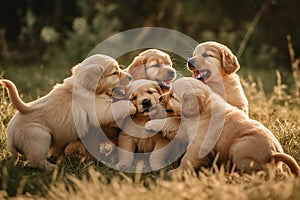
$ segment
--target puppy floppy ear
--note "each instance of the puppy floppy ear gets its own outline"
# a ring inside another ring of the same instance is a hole
[[[102,78],[104,71],[102,67],[96,65],[91,65],[89,66],[82,66],[79,68],[78,68],[76,73],[77,75],[77,80],[79,84],[81,84],[82,87],[90,91],[91,91],[95,92],[97,88],[98,91],[99,80],[100,81],[103,77]]]
[[[182,98],[182,113],[184,117],[189,118],[195,117],[199,115],[200,114],[201,106],[198,102],[198,98],[195,93],[187,92],[189,93],[185,93]]]
[[[225,49],[221,49],[221,52],[222,66],[225,72],[225,73],[230,74],[236,72],[240,67],[240,66],[236,57],[230,50],[226,48],[227,49],[223,48]]]
[[[164,92],[163,91],[163,87],[162,89],[161,84],[157,83],[153,83],[154,86],[161,96]]]
[[[144,65],[144,57],[142,56],[136,56],[133,61],[128,67],[127,70],[128,68],[127,72],[132,76],[134,80],[141,79],[146,79],[147,77],[146,73],[146,69]]]

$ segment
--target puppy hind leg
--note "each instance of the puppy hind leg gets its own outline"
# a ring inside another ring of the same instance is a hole
[[[238,159],[238,160],[234,162],[236,166],[236,168],[239,172],[244,173],[250,174],[254,172],[260,171],[264,169],[263,165],[260,163],[251,158],[241,158],[243,159]]]
[[[25,156],[29,159],[30,163],[30,165],[34,168],[50,171],[54,170],[55,166],[55,165],[50,163],[47,159],[51,143],[51,134],[43,129],[38,127],[29,127],[24,131],[28,132],[26,134],[30,140],[28,139],[25,144],[24,152]]]
[[[260,171],[264,169],[263,158],[262,154],[259,149],[260,148],[253,148],[256,146],[251,144],[251,141],[242,141],[233,145],[230,150],[230,155],[232,163],[236,166],[237,171],[244,173],[250,174],[254,172]]]

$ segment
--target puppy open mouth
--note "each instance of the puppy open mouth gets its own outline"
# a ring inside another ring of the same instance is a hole
[[[150,112],[154,109],[153,106],[149,108],[145,108],[142,113],[145,114],[149,113]]]
[[[171,85],[173,79],[169,80],[163,81],[156,81],[159,83],[160,87],[168,89],[172,86]]]
[[[205,81],[206,80],[210,77],[211,73],[211,71],[207,69],[203,70],[193,70],[193,77],[201,81]]]
[[[170,109],[168,109],[164,111],[168,112],[166,113],[169,114],[174,114],[174,110]]]
[[[119,99],[124,98],[126,94],[126,91],[125,87],[114,87],[113,90],[112,96],[115,98]]]

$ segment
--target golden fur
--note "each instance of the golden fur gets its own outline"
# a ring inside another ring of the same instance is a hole
[[[219,43],[210,41],[199,44],[195,49],[193,53],[193,57],[188,60],[187,67],[193,73],[193,77],[204,82],[206,84],[216,93],[223,97],[228,103],[240,109],[248,115],[248,102],[241,85],[240,80],[236,72],[240,67],[240,66],[236,57],[231,51],[228,47]]]
[[[126,118],[124,125],[118,139],[118,145],[120,149],[118,154],[119,160],[118,164],[115,166],[119,169],[127,168],[133,164],[133,160],[134,158],[132,153],[138,152],[139,153],[147,153],[158,150],[166,146],[170,141],[164,137],[160,133],[154,135],[148,132],[144,128],[144,124],[152,118],[162,118],[167,117],[163,107],[159,105],[159,98],[162,93],[162,91],[158,83],[154,81],[146,80],[137,80],[132,83],[129,87],[127,91],[127,98],[133,102],[137,109],[137,113]],[[164,151],[159,153],[151,153],[149,160],[150,166],[153,170],[157,170],[161,168],[165,161],[168,151]]]
[[[176,72],[174,68],[172,68],[172,62],[170,56],[166,53],[157,49],[149,49],[142,52],[134,58],[132,62],[124,71],[130,74],[135,80],[142,79],[146,79],[156,81],[162,86],[163,92],[168,91],[171,83],[176,77]],[[74,143],[70,143],[65,149],[65,154],[69,155],[78,154],[82,157],[87,159],[93,158],[85,148],[83,144],[79,141]],[[116,128],[117,129],[107,129],[107,127],[104,131],[108,136],[112,136],[110,141],[116,141],[116,139],[120,130]],[[93,143],[94,149],[98,148],[99,150],[99,144],[96,139],[92,138],[90,143]],[[100,145],[109,145],[105,143]]]
[[[280,144],[271,131],[259,122],[251,119],[242,111],[227,103],[218,95],[211,91],[209,87],[193,78],[183,78],[174,82],[171,91],[165,94],[163,98],[166,105],[166,109],[172,109],[178,112],[182,111],[181,125],[183,128],[179,129],[178,135],[188,141],[189,145],[186,153],[182,159],[180,166],[176,169],[169,172],[172,174],[180,170],[188,168],[190,163],[193,168],[198,169],[202,166],[209,166],[218,152],[218,163],[226,163],[231,162],[235,166],[237,170],[247,173],[263,170],[266,164],[274,161],[277,167],[281,170],[281,162],[286,163],[294,174],[299,175],[300,171],[299,166],[295,160],[290,156],[284,153]],[[170,122],[173,127],[177,125],[168,119],[160,121],[165,125]],[[152,125],[158,125],[158,120]],[[216,139],[210,140],[205,137]],[[154,130],[158,128],[152,127]]]
[[[35,101],[28,103],[24,103],[20,98],[17,90],[15,86],[11,81],[5,80],[1,80],[2,85],[8,89],[10,99],[18,111],[8,125],[8,146],[17,161],[18,153],[24,154],[30,161],[31,167],[48,170],[53,170],[55,165],[47,161],[47,158],[50,147],[61,152],[67,144],[85,135],[89,126],[98,127],[101,125],[106,126],[112,126],[116,118],[122,119],[128,115],[136,112],[135,106],[129,101],[120,101],[113,105],[118,108],[119,112],[113,116],[112,111],[112,101],[111,96],[115,87],[120,82],[129,84],[131,78],[119,69],[118,63],[110,57],[103,55],[97,54],[86,59],[80,64],[76,66],[72,69],[72,76],[65,79],[63,83],[56,85],[50,93],[43,97]]]

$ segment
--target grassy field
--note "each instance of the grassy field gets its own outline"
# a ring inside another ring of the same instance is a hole
[[[6,91],[0,90],[0,97],[0,177],[0,199],[5,199],[14,196],[32,199],[179,199],[289,199],[300,199],[300,179],[292,176],[287,169],[283,174],[276,174],[271,167],[265,172],[261,172],[251,175],[240,175],[215,166],[204,170],[197,176],[187,173],[180,177],[171,179],[164,177],[165,170],[144,174],[126,174],[111,169],[100,163],[91,161],[84,161],[77,158],[67,157],[52,160],[58,164],[59,169],[51,173],[37,170],[30,168],[26,159],[21,158],[16,167],[12,166],[10,153],[7,148],[7,125],[15,111],[8,98]],[[293,95],[292,79],[289,72],[282,72],[284,83],[279,82],[274,70],[267,70],[258,72],[242,69],[240,73],[244,79],[243,84],[250,103],[250,117],[260,121],[272,131],[281,143],[285,152],[291,155],[300,163],[300,107]],[[13,80],[19,89],[23,99],[30,100],[47,93],[54,84],[62,81],[64,77],[69,76],[69,67],[42,67],[33,65],[24,67],[16,66],[8,66],[0,69],[3,77]],[[187,70],[181,70],[183,75],[188,75]]]

